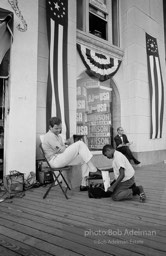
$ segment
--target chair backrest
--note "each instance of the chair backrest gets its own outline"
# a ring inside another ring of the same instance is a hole
[[[44,135],[40,135],[39,138],[40,138],[40,142],[39,147],[44,158],[44,159],[49,166],[49,163],[45,155],[42,145],[44,139]]]
[[[40,138],[41,143],[43,143],[44,137],[43,133],[42,135],[39,136]]]
[[[49,166],[50,166],[48,161],[45,155],[42,145],[42,142],[41,144],[40,142],[39,147],[41,151],[45,161],[46,161]]]

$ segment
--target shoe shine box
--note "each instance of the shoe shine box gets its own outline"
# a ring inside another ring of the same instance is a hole
[[[45,163],[41,161],[42,162],[38,162],[37,164],[36,173],[36,178],[39,183],[43,185],[46,184],[50,183],[54,181],[52,173],[51,174],[49,167],[45,164],[47,163]]]

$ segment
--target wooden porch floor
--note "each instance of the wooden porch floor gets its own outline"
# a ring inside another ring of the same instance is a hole
[[[111,255],[122,256],[136,256],[140,255],[159,256],[166,255],[166,165],[162,163],[151,166],[136,167],[136,178],[137,184],[143,184],[147,197],[146,203],[140,203],[137,197],[132,201],[114,202],[111,198],[99,199],[92,199],[88,198],[87,192],[80,192],[76,189],[69,193],[70,199],[66,200],[59,188],[55,187],[53,188],[47,198],[43,200],[42,197],[46,188],[42,187],[29,190],[23,198],[14,198],[0,203],[0,256],[13,256],[17,255],[36,256],[48,256],[52,255],[61,256],[76,256],[80,255],[93,256],[91,255],[100,256],[100,255],[107,256]]]

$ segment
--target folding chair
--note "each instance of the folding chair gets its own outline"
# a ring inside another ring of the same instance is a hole
[[[55,182],[57,182],[57,183],[61,189],[63,193],[67,200],[68,199],[69,199],[67,195],[67,191],[68,189],[71,190],[71,189],[66,180],[62,172],[65,171],[69,171],[71,167],[72,166],[66,166],[59,168],[52,168],[49,163],[45,156],[44,150],[43,149],[42,144],[41,142],[39,146],[43,155],[44,159],[46,162],[48,166],[50,172],[53,176],[54,180],[49,187],[43,197],[44,200],[47,196],[52,187],[55,186]],[[61,177],[65,184],[66,184],[66,188],[64,189],[61,184],[61,183],[58,178]],[[54,173],[58,173],[57,175]]]

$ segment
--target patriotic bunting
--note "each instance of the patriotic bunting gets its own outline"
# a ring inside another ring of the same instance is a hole
[[[89,73],[92,74],[100,80],[98,81],[105,81],[111,78],[118,70],[120,66],[121,62],[121,60],[101,54],[87,48],[83,45],[79,44],[77,44],[77,48],[81,58]]]
[[[47,95],[47,110],[46,116],[47,124],[51,116],[56,116],[60,118],[62,122],[63,131],[67,138],[68,138],[70,134],[69,129],[69,115],[68,92],[68,81],[67,58],[67,42],[68,36],[67,38],[68,28],[68,0],[46,0],[47,31],[48,35],[49,49],[49,70],[48,74]]]
[[[162,136],[163,115],[164,107],[164,91],[162,75],[159,56],[157,42],[156,38],[153,37],[146,33],[146,41],[147,57],[148,75],[150,94],[150,101],[151,121],[151,125],[150,138],[153,139],[161,138]]]

